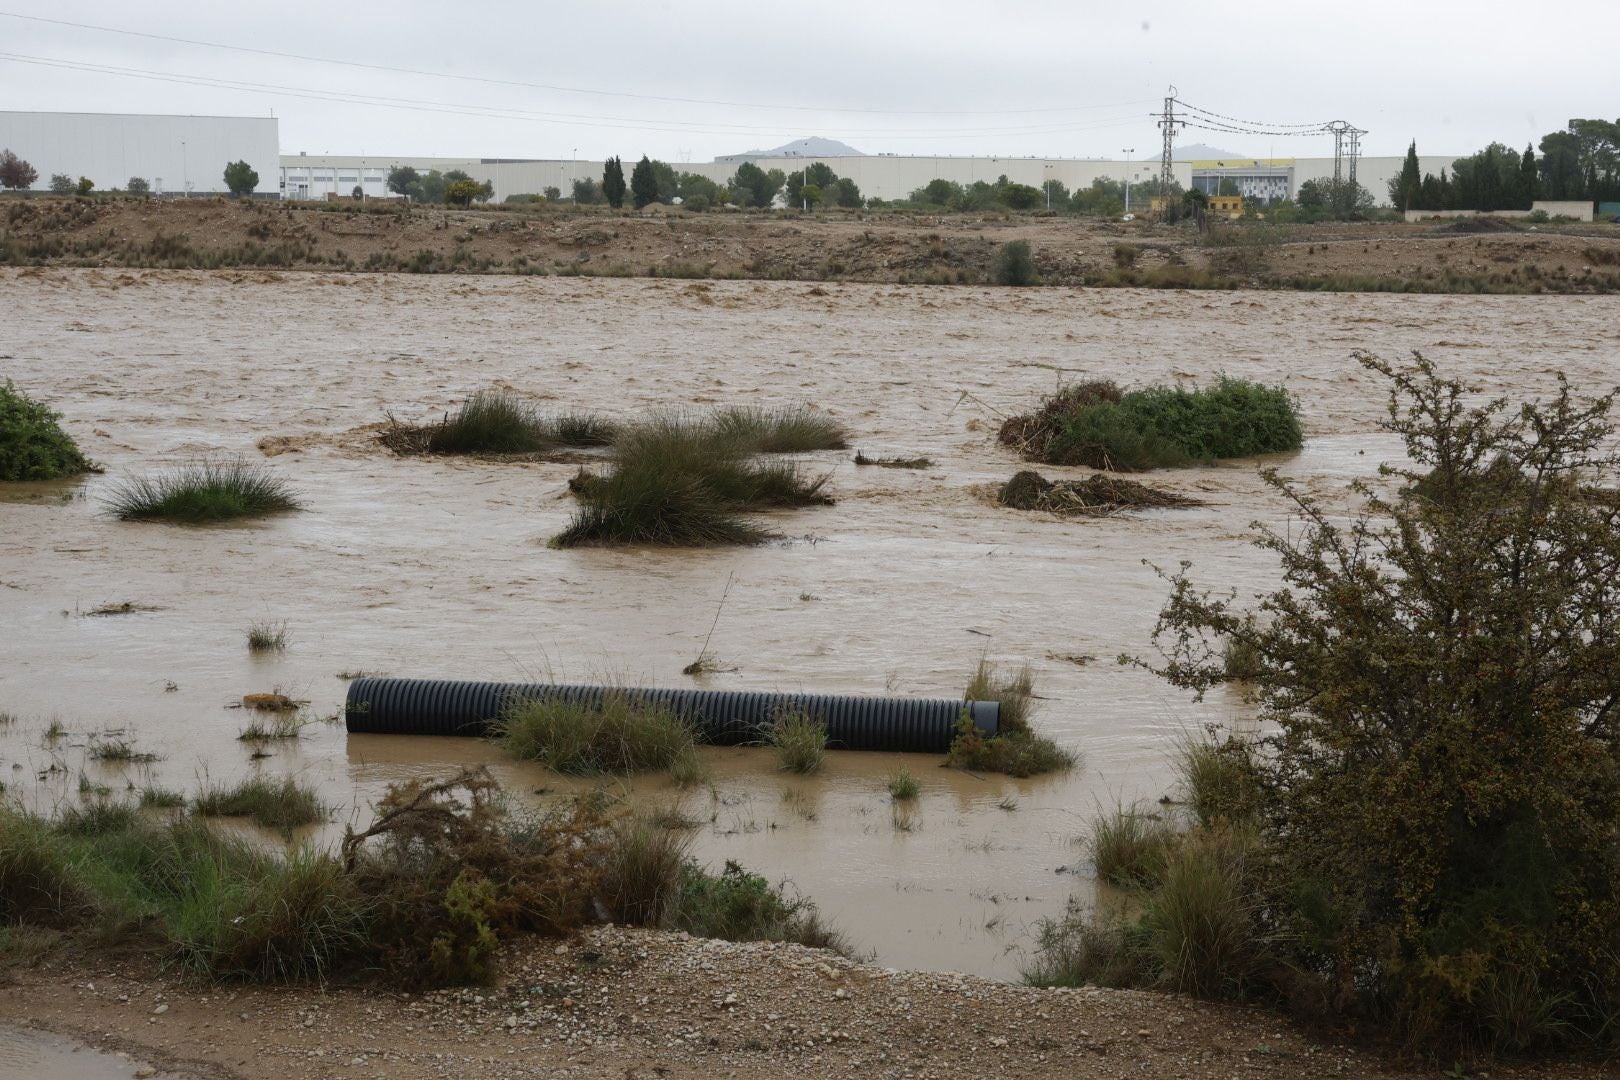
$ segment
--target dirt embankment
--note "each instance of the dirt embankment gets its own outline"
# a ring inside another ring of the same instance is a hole
[[[1254,228],[1222,225],[1208,238],[1177,227],[1053,217],[874,214],[814,216],[749,213],[690,214],[660,206],[640,213],[582,209],[501,211],[344,204],[252,204],[213,200],[177,202],[40,198],[0,202],[0,264],[186,268],[265,267],[388,271],[745,278],[943,284],[989,283],[998,247],[1015,238],[1031,243],[1042,283],[1062,285],[1452,292],[1600,292],[1620,290],[1620,229],[1607,225],[1459,233],[1457,224],[1334,224]]]
[[[566,942],[534,941],[506,950],[503,977],[494,986],[417,995],[384,989],[273,989],[192,983],[154,976],[115,962],[87,962],[22,972],[0,990],[0,1022],[42,1027],[155,1065],[168,1076],[281,1080],[308,1077],[700,1077],[776,1078],[781,1076],[1159,1078],[1434,1076],[1438,1069],[1404,1066],[1367,1049],[1319,1040],[1264,1012],[1136,991],[1032,989],[950,974],[894,972],[793,945],[731,943],[604,926]],[[1527,1066],[1494,1063],[1488,1073],[1496,1078],[1584,1078],[1608,1075],[1601,1067],[1567,1063]]]

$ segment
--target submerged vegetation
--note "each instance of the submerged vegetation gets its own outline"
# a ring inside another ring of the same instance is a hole
[[[298,510],[302,506],[288,483],[265,466],[236,461],[200,461],[163,474],[132,479],[114,488],[107,500],[108,509],[117,519],[129,521],[166,521],[189,524],[205,523]]]
[[[1004,674],[986,660],[981,660],[963,695],[966,701],[995,702],[999,705],[999,725],[996,733],[988,738],[977,728],[969,714],[964,713],[960,720],[946,759],[947,765],[972,771],[1004,773],[1016,777],[1026,777],[1048,772],[1069,770],[1077,764],[1077,756],[1048,738],[1036,734],[1030,724],[1033,701],[1033,670],[1025,664],[1010,674]]]
[[[1202,505],[1202,501],[1119,477],[1098,475],[1075,481],[1051,481],[1031,470],[1022,470],[1013,476],[997,493],[997,500],[1001,505],[1016,509],[1039,511],[1065,516],[1103,517],[1131,509],[1188,507]]]
[[[564,447],[599,447],[611,443],[618,429],[614,423],[593,413],[573,412],[551,415],[540,412],[532,402],[505,389],[484,389],[471,394],[453,413],[446,413],[439,421],[416,425],[403,424],[390,416],[388,425],[379,438],[386,446],[398,453],[518,455],[541,454]]]
[[[1155,387],[1125,392],[1111,382],[1100,381],[1066,385],[1044,400],[1034,413],[1011,417],[1002,425],[998,438],[1029,460],[1058,465],[1079,465],[1104,470],[1128,472],[1297,450],[1304,442],[1295,403],[1284,389],[1224,376],[1208,388]]]
[[[96,470],[96,466],[82,453],[72,438],[60,426],[61,415],[16,389],[9,379],[0,384],[0,482],[51,480]]]
[[[773,534],[745,515],[749,511],[828,504],[832,500],[822,493],[829,476],[805,477],[796,461],[760,461],[757,455],[843,447],[846,441],[841,425],[803,408],[775,411],[732,409],[705,418],[665,413],[621,430],[609,452],[610,470],[604,476],[582,470],[570,485],[582,505],[566,529],[551,541],[557,547],[597,544],[650,544],[672,546],[707,546],[760,543]]]
[[[0,805],[0,927],[0,946],[14,958],[13,935],[40,939],[29,955],[43,955],[60,942],[116,940],[157,960],[207,978],[282,982],[382,976],[390,986],[432,986],[487,982],[493,977],[501,940],[520,934],[562,935],[606,912],[615,919],[740,940],[792,940],[819,947],[842,947],[809,903],[730,863],[716,876],[685,855],[685,840],[634,819],[616,823],[604,817],[599,799],[575,799],[543,814],[514,814],[485,769],[391,787],[367,830],[349,833],[336,853],[307,847],[286,853],[210,826],[202,817],[184,812],[175,794],[153,790],[141,805],[171,811],[161,819],[101,798],[51,819]]]
[[[209,785],[195,798],[194,807],[203,816],[246,817],[262,827],[289,833],[296,828],[316,824],[326,819],[327,811],[312,787],[289,777],[277,781],[254,776],[233,786]]]
[[[1185,813],[1160,859],[1157,836],[1117,817],[1094,834],[1098,872],[1132,882],[1134,914],[1077,912],[1046,927],[1032,982],[1160,986],[1208,997],[1276,1003],[1311,1018],[1374,1024],[1428,1054],[1574,1049],[1613,1054],[1620,982],[1620,776],[1613,702],[1620,699],[1620,631],[1611,620],[1620,586],[1607,568],[1620,561],[1620,460],[1612,451],[1614,393],[1583,401],[1561,383],[1553,400],[1515,407],[1440,376],[1421,355],[1403,368],[1364,354],[1359,362],[1391,384],[1388,426],[1405,440],[1408,464],[1381,470],[1400,486],[1345,523],[1283,478],[1267,478],[1299,512],[1287,534],[1264,528],[1257,543],[1280,557],[1284,583],[1246,610],[1174,573],[1159,628],[1164,678],[1200,694],[1241,672],[1250,683],[1265,736],[1252,740],[1186,739],[1178,763]]]

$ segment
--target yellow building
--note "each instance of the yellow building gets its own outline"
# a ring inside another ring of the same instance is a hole
[[[1207,213],[1214,215],[1219,215],[1234,219],[1241,218],[1244,212],[1244,202],[1242,196],[1226,195],[1209,195],[1207,203]]]

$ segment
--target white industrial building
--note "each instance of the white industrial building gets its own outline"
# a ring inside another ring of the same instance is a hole
[[[47,189],[53,173],[90,179],[98,190],[123,189],[132,177],[145,178],[154,194],[207,194],[228,192],[223,176],[225,165],[243,159],[260,176],[256,194],[275,196],[280,192],[280,158],[278,122],[274,117],[243,117],[0,111],[0,149],[9,149],[31,164],[39,174],[34,189]]]

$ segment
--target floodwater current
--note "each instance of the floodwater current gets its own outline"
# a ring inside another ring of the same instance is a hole
[[[1591,391],[1615,380],[1620,327],[1612,298],[1041,290],[784,283],[309,274],[0,270],[0,376],[50,403],[106,473],[68,484],[14,485],[0,500],[0,714],[0,776],[8,795],[48,810],[99,786],[119,795],[150,785],[190,791],[254,771],[308,779],[335,810],[315,840],[331,841],[393,782],[483,761],[520,797],[543,800],[569,785],[475,740],[348,735],[319,723],[258,761],[239,739],[242,694],[280,689],[322,716],[341,707],[345,671],[448,678],[617,680],[639,685],[695,685],[681,670],[708,643],[724,667],[697,686],[952,697],[981,657],[1036,669],[1039,728],[1084,756],[1072,774],[1017,780],[937,769],[938,758],[832,752],[813,778],[786,777],[762,749],[710,749],[714,787],[682,796],[657,776],[614,785],[650,805],[681,801],[701,861],[734,860],[811,895],[852,941],[886,965],[1016,977],[1039,920],[1096,891],[1079,839],[1098,808],[1170,793],[1174,739],[1204,724],[1243,722],[1242,698],[1221,691],[1198,703],[1117,656],[1153,656],[1150,635],[1167,588],[1152,569],[1190,560],[1199,581],[1249,592],[1274,582],[1273,562],[1250,544],[1254,520],[1286,528],[1286,509],[1249,460],[1152,476],[1206,505],[1073,522],[999,508],[985,494],[1020,466],[994,438],[1001,415],[1025,409],[1061,381],[1102,376],[1129,385],[1209,381],[1219,372],[1286,385],[1299,399],[1309,440],[1303,452],[1269,462],[1336,508],[1351,507],[1346,486],[1400,449],[1380,430],[1385,389],[1350,358],[1356,348],[1393,357],[1415,348],[1491,392],[1521,397],[1550,389],[1557,370]],[[773,516],[786,541],[751,549],[548,550],[570,513],[569,465],[392,457],[371,436],[386,412],[424,420],[489,385],[511,387],[553,406],[632,416],[645,409],[813,403],[851,428],[853,451],[813,454],[838,505]],[[112,521],[102,500],[124,478],[209,454],[264,460],[301,491],[306,511],[244,525],[197,528]],[[115,731],[161,758],[149,764],[104,765],[85,759],[90,744]],[[250,655],[244,630],[262,619],[288,625],[285,651]],[[895,814],[885,781],[903,765],[923,784],[916,808]],[[921,472],[855,467],[853,450],[934,460]]]

